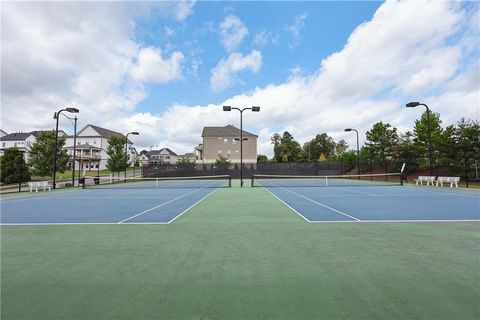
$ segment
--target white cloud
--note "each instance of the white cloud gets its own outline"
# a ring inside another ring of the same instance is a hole
[[[177,153],[189,152],[200,142],[202,126],[239,125],[238,114],[222,112],[221,105],[246,106],[261,105],[261,113],[244,112],[244,129],[259,134],[259,153],[271,155],[270,135],[287,129],[302,143],[319,133],[326,132],[338,140],[343,138],[355,146],[355,135],[342,132],[347,125],[359,129],[361,144],[366,131],[377,121],[388,122],[402,130],[411,129],[415,119],[420,118],[421,109],[405,109],[405,102],[417,100],[427,103],[434,112],[439,112],[445,125],[454,123],[462,117],[480,120],[479,40],[478,33],[478,6],[470,13],[459,2],[437,2],[388,1],[381,5],[372,19],[358,26],[340,51],[325,58],[316,72],[310,74],[298,73],[298,69],[292,69],[292,77],[230,98],[217,105],[194,106],[176,105],[161,113],[135,111],[135,106],[148,94],[143,86],[130,78],[133,63],[143,48],[132,39],[133,20],[131,11],[110,3],[62,4],[2,3],[2,107],[1,128],[8,131],[52,128],[54,124],[52,117],[58,106],[78,106],[81,110],[79,116],[82,123],[90,122],[116,130],[138,130],[142,134],[135,139],[136,146],[147,148],[152,145],[168,146]],[[233,85],[239,72],[258,72],[262,65],[263,55],[256,50],[245,56],[236,52],[221,60],[212,71],[210,81],[212,88],[220,89]],[[158,50],[156,58],[168,62],[174,56],[163,58]],[[52,13],[59,19],[50,19]]]
[[[133,67],[131,73],[134,79],[143,82],[148,82],[165,83],[174,80],[180,79],[182,75],[181,65],[184,59],[183,53],[177,51],[172,53],[168,59],[163,59],[161,53],[160,49],[156,48],[148,47],[146,48],[142,48],[139,52],[137,62]]]
[[[215,107],[195,107],[180,113],[172,108],[169,113],[170,122],[185,121],[186,117],[201,120],[190,130],[182,133],[186,135],[191,132],[191,145],[200,141],[199,133],[204,125],[226,124],[231,123],[238,126],[238,114],[221,113],[221,105],[246,106],[261,105],[261,113],[244,113],[244,129],[259,134],[258,153],[272,155],[272,147],[269,139],[273,133],[288,130],[302,143],[310,139],[317,133],[326,132],[337,140],[345,138],[351,147],[355,147],[355,136],[343,131],[346,126],[358,128],[361,144],[365,139],[364,133],[379,121],[389,122],[401,131],[412,129],[414,120],[419,118],[422,110],[405,109],[405,103],[411,100],[421,100],[428,104],[434,112],[440,112],[445,125],[454,123],[462,117],[480,120],[479,107],[480,103],[478,49],[479,39],[474,37],[475,45],[466,46],[461,33],[462,28],[469,28],[470,20],[465,18],[466,13],[456,3],[440,2],[429,3],[419,2],[391,2],[383,3],[372,20],[359,26],[352,34],[342,50],[324,59],[320,69],[314,74],[303,76],[294,72],[292,77],[285,82],[277,85],[271,85],[232,97]],[[228,71],[219,72],[218,82],[229,84]],[[473,53],[477,56],[474,62],[465,65],[464,60]],[[452,42],[452,38],[458,38],[458,42]],[[215,118],[215,124],[210,121]]]
[[[224,89],[232,85],[235,81],[237,72],[250,71],[254,73],[258,72],[262,64],[262,53],[254,49],[250,54],[244,56],[240,53],[236,52],[232,53],[227,59],[223,59],[212,69],[211,74],[210,83],[213,90],[219,90]]]
[[[253,43],[254,45],[262,47],[267,45],[270,44],[278,44],[279,37],[278,33],[277,35],[273,35],[272,32],[266,31],[267,30],[262,30],[262,31],[256,34],[254,38]]]
[[[196,1],[197,0],[192,0],[194,1],[179,1],[173,2],[174,6],[174,13],[175,17],[177,20],[182,21],[186,19],[189,15],[193,14],[193,6],[195,5]]]
[[[242,22],[240,18],[234,15],[229,15],[222,22],[219,27],[220,40],[225,49],[229,52],[234,51],[241,43],[248,33],[248,30]]]
[[[285,26],[285,30],[291,35],[293,39],[291,43],[289,43],[290,48],[292,48],[297,45],[299,44],[301,36],[301,31],[305,26],[305,21],[307,17],[307,13],[305,12],[296,16],[291,24]]]

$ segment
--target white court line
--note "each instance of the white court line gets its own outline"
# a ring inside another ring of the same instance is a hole
[[[202,201],[218,190],[220,187],[219,188],[215,188],[212,192],[208,193],[207,195],[202,198],[186,209],[178,215],[168,222],[166,223],[169,224],[174,221],[188,211]]]
[[[472,219],[458,220],[460,219],[448,220],[444,219],[444,220],[435,219],[429,220],[425,219],[419,220],[411,219],[407,219],[405,220],[366,220],[356,221],[348,220],[350,221],[330,220],[326,220],[320,221],[322,220],[309,221],[312,223],[359,223],[359,222],[363,224],[366,223],[391,223],[389,222],[396,223],[411,223],[420,222],[420,223],[429,222],[480,222],[480,219]]]
[[[193,191],[178,197],[169,201],[156,206],[146,210],[128,218],[118,222],[120,224],[141,215],[151,211],[155,209],[185,197],[189,195],[199,191],[203,189],[213,185],[212,183],[197,189]],[[224,184],[220,186],[216,188],[215,189],[215,190],[223,186]],[[185,211],[181,213],[182,215]],[[171,220],[173,221],[174,220],[176,219]],[[170,223],[171,221],[170,222],[167,223]]]
[[[178,197],[151,208],[125,219],[118,222],[120,224],[127,221],[132,219],[136,217],[151,211],[165,205],[173,202],[180,199],[185,197],[189,195],[199,191],[203,189],[197,189],[191,192],[190,192]]]
[[[333,208],[321,203],[302,195],[295,192],[289,190],[283,187],[278,187],[286,191],[305,199],[323,207],[328,209],[345,216],[355,220],[357,221],[361,221],[361,220],[348,214]]]
[[[289,205],[287,203],[277,196],[272,192],[269,189],[265,188],[264,189],[266,190],[281,202],[286,206],[293,211],[302,218],[308,222],[313,222],[309,220],[304,216],[296,210]]]

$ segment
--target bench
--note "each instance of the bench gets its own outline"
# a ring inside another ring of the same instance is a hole
[[[450,183],[450,187],[454,187],[452,186],[458,187],[458,182],[460,181],[460,177],[438,177],[436,181],[436,186],[438,187],[439,185],[443,187],[443,183]]]
[[[435,176],[418,176],[418,178],[413,180],[416,182],[416,185],[423,185],[423,181],[424,183],[425,181],[427,186],[431,184],[433,187],[435,180]]]
[[[48,189],[50,192],[51,190],[51,186],[48,181],[38,181],[36,182],[28,182],[28,186],[30,187],[30,192],[33,192],[34,189],[36,193],[37,191],[38,193],[38,189],[43,189],[43,191],[46,191]]]

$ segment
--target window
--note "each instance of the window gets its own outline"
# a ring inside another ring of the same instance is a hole
[[[230,156],[231,154],[231,150],[228,150],[227,152],[227,156]]]
[[[81,145],[81,142],[77,142],[77,145]]]
[[[3,142],[2,145],[2,147],[5,147],[5,142]]]
[[[170,159],[170,156],[166,155],[168,156],[165,156],[166,159]]]

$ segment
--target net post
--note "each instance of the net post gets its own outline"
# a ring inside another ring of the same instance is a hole
[[[252,174],[251,181],[251,187],[254,187],[254,174]]]
[[[404,172],[406,164],[407,163],[403,163],[401,168],[400,177],[400,185],[403,186],[404,184],[403,185],[404,176]]]
[[[228,187],[231,188],[231,182],[232,178],[230,174],[228,177]]]

